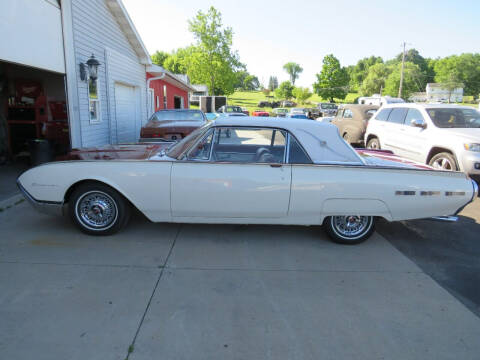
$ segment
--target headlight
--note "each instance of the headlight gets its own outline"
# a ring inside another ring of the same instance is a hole
[[[480,144],[476,143],[469,143],[471,144],[466,143],[465,145],[464,143],[464,148],[469,151],[480,152]]]

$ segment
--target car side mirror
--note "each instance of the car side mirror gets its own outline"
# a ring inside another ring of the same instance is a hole
[[[423,120],[417,119],[412,119],[411,122],[411,126],[415,127],[424,128],[422,129],[426,128],[426,124]]]

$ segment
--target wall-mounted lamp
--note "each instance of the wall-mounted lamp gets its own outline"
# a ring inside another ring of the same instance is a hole
[[[93,54],[92,55],[86,63],[80,63],[80,77],[82,81],[86,81],[89,78],[93,80],[96,80],[98,76],[98,66],[102,64],[95,58]],[[88,75],[87,73],[88,70]]]

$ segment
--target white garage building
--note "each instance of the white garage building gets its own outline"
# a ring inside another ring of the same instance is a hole
[[[0,31],[2,38],[0,45],[0,112],[7,127],[9,147],[16,146],[27,137],[36,137],[39,133],[57,138],[66,132],[71,147],[97,146],[109,143],[137,141],[142,124],[147,118],[146,67],[151,64],[149,55],[123,5],[119,0],[0,0]],[[84,65],[93,56],[99,63],[97,76]]]

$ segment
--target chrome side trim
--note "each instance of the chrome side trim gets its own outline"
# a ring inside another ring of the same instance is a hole
[[[17,178],[16,183],[22,194],[28,202],[32,205],[34,209],[41,213],[57,216],[63,216],[63,208],[64,202],[58,202],[40,201],[33,198],[26,190],[21,184]]]
[[[456,222],[458,221],[458,217],[456,216],[438,216],[430,218],[430,220],[440,221],[449,222]]]
[[[465,196],[465,192],[459,191],[461,192],[451,191],[446,191],[445,194],[445,196]]]
[[[412,196],[416,194],[416,191],[395,191],[395,195],[401,195]]]
[[[441,194],[441,192],[439,191],[421,191],[420,194],[422,196],[437,196]]]

